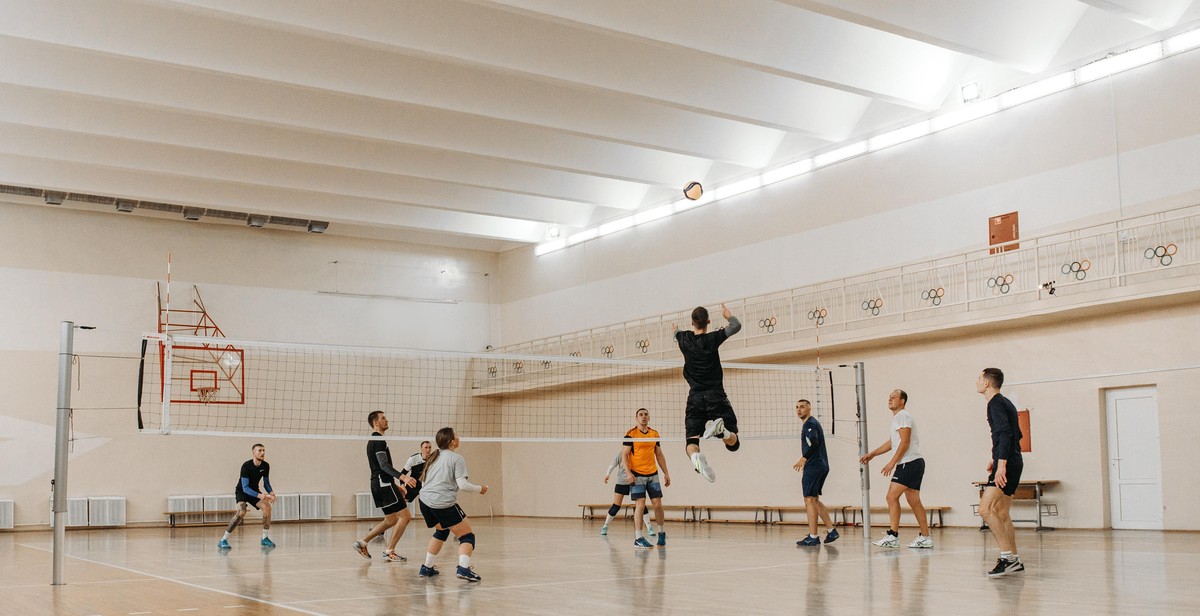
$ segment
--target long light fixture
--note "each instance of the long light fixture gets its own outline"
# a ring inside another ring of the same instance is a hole
[[[970,122],[1025,103],[1200,47],[1200,29],[1194,29],[1155,43],[1113,54],[1073,70],[1041,79],[986,99],[978,99],[954,110],[860,141],[842,145],[832,150],[723,185],[711,188],[697,201],[683,199],[634,213],[578,232],[564,239],[560,238],[535,245],[535,255],[540,256],[574,245],[704,205],[748,192],[859,156],[891,147]]]

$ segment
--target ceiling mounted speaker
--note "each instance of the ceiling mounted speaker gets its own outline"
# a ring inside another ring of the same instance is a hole
[[[50,191],[44,191],[44,197],[45,203],[51,205],[61,205],[64,201],[66,197],[66,193]]]
[[[307,231],[310,233],[324,233],[328,228],[329,223],[326,221],[310,221],[307,225]]]
[[[264,227],[268,220],[266,216],[250,214],[247,219],[247,226],[255,228],[260,228]]]
[[[183,219],[190,221],[198,221],[204,214],[205,210],[201,208],[184,207],[183,212]]]
[[[116,211],[126,213],[132,212],[136,208],[136,204],[134,201],[126,200],[117,200],[115,206]]]

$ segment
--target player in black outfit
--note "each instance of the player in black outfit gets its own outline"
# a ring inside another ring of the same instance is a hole
[[[363,538],[355,542],[353,546],[360,555],[367,559],[371,558],[367,545],[374,538],[385,533],[390,527],[394,529],[382,558],[390,562],[405,561],[406,558],[397,554],[395,548],[411,519],[411,513],[407,507],[405,496],[406,489],[417,486],[412,476],[403,477],[401,472],[394,468],[387,443],[383,438],[369,440],[367,447],[367,454],[371,475],[371,490],[375,506],[381,509],[385,515],[384,519],[378,524]],[[386,415],[381,411],[376,410],[368,414],[368,421],[374,430],[372,437],[382,437],[389,427]]]
[[[253,457],[242,464],[239,480],[234,493],[238,508],[218,545],[219,550],[227,550],[231,548],[228,541],[233,530],[242,523],[251,506],[261,511],[263,519],[263,533],[260,546],[273,549],[275,545],[268,536],[271,519],[271,510],[275,497],[269,478],[270,466],[265,460],[265,447],[261,444],[254,444],[251,449]]]
[[[996,566],[987,574],[993,578],[1025,570],[1017,553],[1014,527],[1010,513],[1011,504],[1022,474],[1023,464],[1020,447],[1021,434],[1015,405],[999,392],[1005,379],[1002,370],[995,368],[985,368],[979,376],[976,385],[977,392],[983,395],[987,401],[987,417],[991,432],[992,447],[990,461],[987,468],[990,474],[978,509],[1002,550]]]
[[[675,330],[674,336],[684,357],[683,374],[690,387],[685,413],[686,451],[696,471],[710,482],[715,481],[715,474],[700,449],[699,442],[702,438],[721,438],[729,452],[739,449],[737,418],[723,387],[723,375],[718,348],[726,339],[740,331],[741,324],[722,303],[722,315],[728,322],[727,327],[708,333],[709,315],[706,308],[698,307],[693,310],[691,319],[694,331]]]

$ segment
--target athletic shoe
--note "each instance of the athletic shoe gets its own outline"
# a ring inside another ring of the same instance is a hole
[[[267,537],[263,537],[260,543],[262,547],[272,548],[276,547],[275,543]]]
[[[436,566],[427,566],[422,564],[419,571],[419,576],[424,577],[432,577],[441,574]]]
[[[726,435],[724,427],[723,419],[718,418],[711,423],[702,435],[701,439],[712,439],[710,438],[724,439]]]
[[[697,473],[701,474],[710,483],[715,482],[715,473],[708,463],[704,454],[697,451],[692,457],[694,467]]]
[[[898,536],[889,534],[885,534],[884,537],[876,541],[872,542],[872,544],[878,547],[893,548],[899,548],[899,543]]]
[[[919,534],[913,542],[908,545],[909,548],[933,548],[933,543],[931,537],[925,536]]]
[[[801,540],[796,542],[798,546],[807,547],[818,547],[822,544],[819,538],[810,536],[806,536],[805,538]]]
[[[657,535],[655,534],[657,534],[650,523],[646,523],[647,534],[652,537]]]
[[[657,547],[666,547],[666,541],[667,535],[665,531],[658,535]]]
[[[365,542],[359,540],[354,542],[353,546],[357,553],[363,557],[367,559],[371,559],[371,555],[368,550],[367,545]]]
[[[463,579],[469,582],[481,582],[481,577],[472,570],[474,568],[458,566],[456,570],[456,574],[458,578]]]
[[[634,543],[634,547],[638,549],[650,549],[654,546],[651,544],[644,538],[638,537]]]
[[[390,562],[405,562],[407,561],[406,557],[402,556],[391,550],[386,550],[381,556],[385,561]]]
[[[229,543],[226,539],[221,539],[217,545],[218,549],[223,550],[227,550],[231,549],[231,545]]]
[[[600,535],[604,536],[608,534],[608,527],[609,526],[605,525],[600,529]]]
[[[840,535],[836,529],[832,529],[827,533],[824,543],[827,544],[832,543],[838,539]]]
[[[1010,561],[1004,558],[999,558],[995,568],[988,572],[988,577],[998,577],[1008,575],[1012,573],[1024,571],[1023,563],[1017,557]]]

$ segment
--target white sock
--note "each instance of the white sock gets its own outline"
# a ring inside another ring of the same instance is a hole
[[[268,538],[268,529],[263,529],[262,534],[263,539]]]
[[[1000,558],[1009,561],[1015,560],[1015,555],[1011,552],[1005,551],[1000,552]]]
[[[608,526],[611,522],[614,519],[612,515],[606,515],[606,520],[605,518],[604,526]]]
[[[635,540],[639,539],[643,539],[643,532],[640,530],[635,530]]]
[[[459,567],[465,568],[469,567],[470,559],[470,555],[460,554],[459,557]]]
[[[433,567],[435,558],[436,556],[431,553],[427,553],[425,561],[425,567]]]
[[[663,525],[661,524],[657,524],[656,527],[658,533],[661,534],[663,533]]]
[[[222,540],[223,540],[227,541],[230,537],[231,536],[230,532],[226,531],[223,536]]]
[[[650,528],[652,526],[653,520],[650,515],[646,515],[644,518],[644,525],[646,528]]]
[[[819,537],[818,535],[810,534],[809,533],[809,537],[816,539],[820,538]]]

